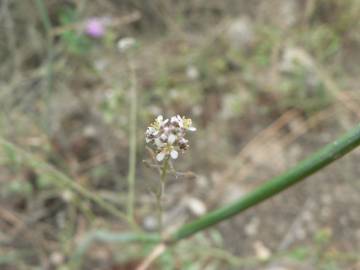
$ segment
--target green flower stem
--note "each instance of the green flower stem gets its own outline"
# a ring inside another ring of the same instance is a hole
[[[53,91],[53,79],[54,75],[53,68],[55,55],[54,46],[54,40],[52,34],[51,35],[52,29],[52,24],[44,0],[36,0],[35,2],[42,22],[45,29],[47,41],[46,45],[47,47],[47,61],[46,68],[47,92],[44,97],[45,97],[45,101],[47,108],[46,107],[47,113],[44,115],[51,115],[50,109],[49,102],[51,95]],[[49,119],[45,119],[45,128],[49,130]]]
[[[336,141],[329,144],[319,151],[314,154],[283,174],[277,177],[271,179],[253,191],[233,203],[213,211],[194,221],[184,225],[168,237],[166,241],[169,243],[173,243],[192,235],[224,220],[226,220],[239,213],[275,195],[304,179],[345,155],[360,144],[360,125]]]
[[[131,73],[130,106],[129,118],[130,128],[129,135],[130,139],[129,144],[129,161],[128,184],[128,191],[127,208],[128,220],[134,220],[135,193],[136,164],[136,154],[137,148],[136,144],[137,122],[137,85],[135,65],[132,61],[131,57],[128,57],[128,61],[129,67]]]
[[[160,187],[157,196],[157,209],[158,221],[159,231],[160,235],[162,233],[163,225],[163,198],[165,191],[166,178],[167,176],[169,165],[169,159],[168,157],[164,160],[163,165],[161,171],[160,183]]]

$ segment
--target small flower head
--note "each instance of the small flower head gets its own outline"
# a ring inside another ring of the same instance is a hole
[[[106,29],[106,24],[103,18],[95,17],[93,17],[88,20],[85,25],[85,29],[84,30],[87,35],[94,38],[100,38],[103,36],[104,36]]]
[[[120,52],[124,52],[135,46],[136,42],[136,40],[134,38],[130,37],[126,37],[121,39],[120,39],[117,44],[118,49]]]
[[[156,159],[160,162],[167,158],[177,159],[179,155],[179,152],[182,153],[189,148],[188,140],[185,137],[187,131],[194,131],[197,129],[192,126],[192,120],[184,117],[180,117],[179,115],[171,117],[170,119],[164,119],[162,115],[159,115],[151,125],[147,129],[145,133],[145,141],[155,146],[157,154]]]

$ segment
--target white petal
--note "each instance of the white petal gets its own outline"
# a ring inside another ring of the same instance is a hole
[[[173,159],[177,159],[178,157],[178,152],[176,150],[172,150],[170,154]]]
[[[156,119],[157,122],[162,122],[163,120],[163,116],[161,115],[159,115]]]
[[[147,136],[148,135],[151,135],[157,132],[156,131],[153,127],[148,127],[146,131]]]
[[[162,125],[168,124],[166,123],[170,120],[168,119],[166,119],[162,122]]]
[[[168,139],[167,135],[163,133],[160,137],[163,141],[166,141]]]
[[[194,127],[189,127],[188,130],[191,131],[195,131],[198,130]]]
[[[165,158],[165,153],[163,152],[161,152],[156,155],[156,159],[160,162]]]
[[[168,138],[168,143],[172,145],[176,140],[177,138],[177,136],[173,134],[170,134]]]
[[[156,138],[155,141],[155,145],[159,148],[163,146],[165,144],[162,142],[161,141],[159,138]]]
[[[171,117],[170,123],[171,121],[171,123],[178,122],[177,118],[175,116]]]
[[[180,115],[177,115],[177,120],[179,124],[180,127],[182,128],[184,126],[184,122]]]

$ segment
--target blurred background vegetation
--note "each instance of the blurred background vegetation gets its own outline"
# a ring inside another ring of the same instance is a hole
[[[223,0],[197,0],[193,1],[161,0],[148,1],[136,0],[1,0],[0,5],[0,171],[0,269],[71,269],[74,262],[73,256],[87,239],[100,230],[117,234],[130,229],[118,213],[126,210],[129,140],[131,89],[137,90],[136,155],[136,195],[135,220],[144,231],[156,231],[155,201],[151,192],[158,180],[156,172],[141,161],[149,159],[144,143],[144,131],[155,116],[180,114],[192,118],[198,130],[191,138],[191,149],[175,163],[176,170],[186,173],[169,179],[165,203],[165,226],[174,228],[216,207],[238,198],[267,179],[290,167],[317,148],[330,141],[358,122],[360,98],[360,0],[312,0]],[[242,215],[168,249],[150,269],[264,269],[268,270],[305,269],[360,269],[360,151],[307,181]],[[97,235],[82,254],[80,269],[135,269],[152,248],[151,244],[125,244],[106,234]],[[135,41],[134,47],[125,51],[118,48],[117,41],[130,37]],[[87,27],[95,20],[102,28],[99,35],[90,34]]]

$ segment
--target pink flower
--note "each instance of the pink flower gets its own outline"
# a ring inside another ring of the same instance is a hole
[[[93,17],[88,20],[85,25],[85,30],[84,28],[85,33],[91,37],[96,38],[101,38],[105,33],[106,28],[105,21],[101,18],[97,17]]]

